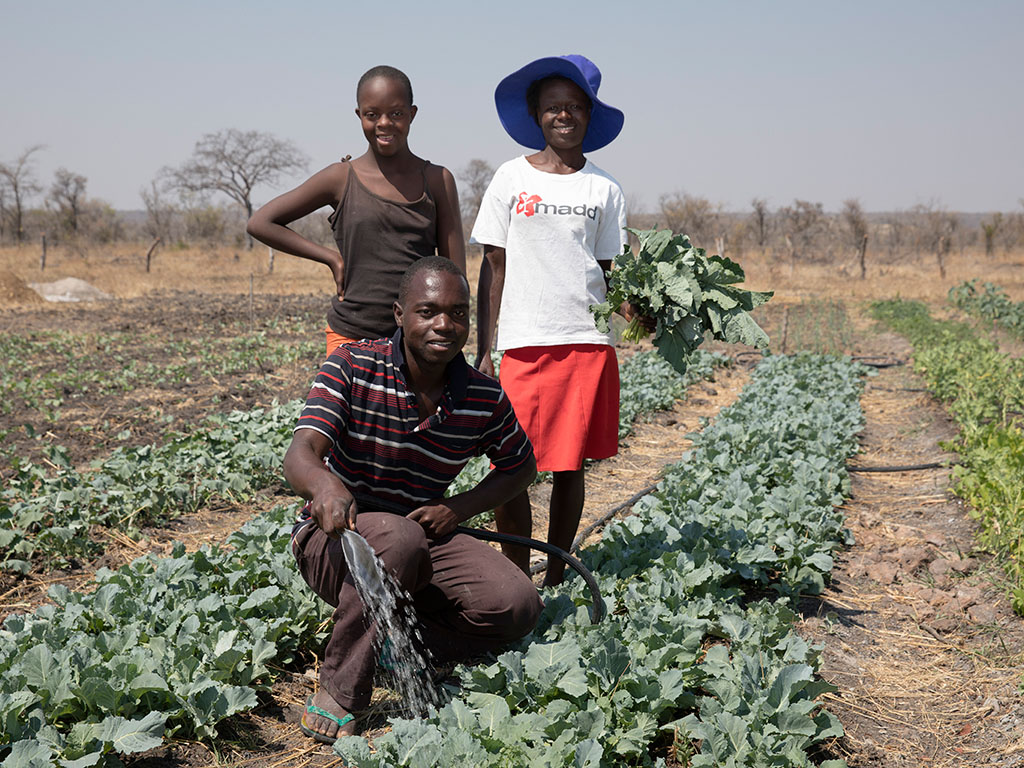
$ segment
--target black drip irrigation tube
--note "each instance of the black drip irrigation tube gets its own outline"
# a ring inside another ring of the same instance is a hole
[[[847,471],[852,472],[872,472],[879,473],[894,472],[917,471],[946,468],[959,464],[961,462],[955,461],[949,462],[935,462],[912,465],[874,466],[847,466]]]
[[[858,355],[854,355],[849,358],[864,365],[878,369],[906,365],[906,361],[884,356]],[[762,351],[741,351],[733,355],[732,358],[736,363],[745,363],[747,359],[768,356]]]
[[[570,550],[575,553],[589,535],[599,528],[603,526],[620,511],[631,507],[642,498],[652,492],[657,488],[657,484],[653,484],[644,488],[622,503],[612,508],[599,519],[591,524],[576,536]]]
[[[856,355],[849,359],[857,361],[866,366],[877,368],[885,368],[906,365],[906,361],[882,356]]]
[[[592,624],[598,624],[606,615],[606,607],[600,594],[597,582],[593,575],[578,559],[556,546],[530,538],[480,529],[458,526],[455,531],[486,541],[523,546],[541,551],[557,557],[562,560],[580,575],[584,580],[590,592],[592,601],[590,615]]]

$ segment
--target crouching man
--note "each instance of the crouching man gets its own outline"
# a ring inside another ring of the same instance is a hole
[[[332,630],[320,670],[320,689],[308,703],[302,719],[302,732],[325,743],[358,731],[358,715],[369,703],[377,661],[374,645],[376,627],[364,619],[361,601],[346,566],[339,538],[346,527],[361,534],[412,598],[425,645],[435,661],[448,662],[495,650],[531,631],[543,606],[530,579],[501,553],[475,538],[453,532],[457,525],[476,514],[502,504],[526,489],[537,473],[532,448],[498,382],[468,366],[461,352],[468,336],[469,288],[463,273],[446,258],[428,257],[415,262],[403,277],[394,310],[398,330],[393,338],[344,344],[325,361],[313,385],[284,460],[285,475],[294,490],[308,501],[292,533],[292,549],[304,579],[321,598],[335,607]],[[474,489],[445,500],[444,492],[471,456],[488,455],[494,468]]]

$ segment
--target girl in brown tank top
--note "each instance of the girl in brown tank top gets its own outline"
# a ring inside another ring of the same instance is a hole
[[[434,253],[449,258],[465,272],[465,251],[457,189],[451,172],[415,156],[408,147],[408,132],[417,111],[408,78],[396,68],[381,66],[364,73],[357,87],[357,114],[369,146],[366,152],[355,160],[332,163],[298,187],[268,202],[251,217],[247,228],[250,234],[274,249],[325,264],[331,269],[336,289],[328,315],[328,354],[344,339],[378,338],[392,335],[395,330],[392,308],[402,273],[415,260]],[[314,243],[290,229],[288,224],[327,205],[334,209],[330,219],[338,250]]]
[[[345,298],[333,297],[328,315],[328,326],[338,335],[352,339],[375,338],[393,335],[396,329],[392,307],[397,297],[399,281],[410,264],[422,257],[434,254],[437,246],[436,227],[436,207],[427,183],[427,163],[423,163],[423,194],[414,201],[394,201],[373,193],[362,182],[351,168],[342,200],[330,219],[339,252],[344,255],[344,274]]]

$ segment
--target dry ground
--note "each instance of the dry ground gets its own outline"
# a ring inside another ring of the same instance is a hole
[[[833,748],[855,767],[1024,765],[1020,688],[1024,666],[1024,630],[1020,619],[1010,611],[1000,570],[973,545],[973,526],[966,512],[949,494],[946,470],[884,474],[856,474],[846,512],[857,542],[838,559],[833,583],[823,598],[806,601],[802,632],[824,644],[823,675],[840,688],[826,703],[843,721],[848,735]],[[198,322],[218,305],[247,309],[250,284],[259,312],[272,312],[279,302],[325,307],[330,283],[322,267],[279,255],[268,275],[266,251],[158,251],[151,274],[142,270],[143,247],[77,254],[51,250],[44,279],[38,273],[38,254],[33,248],[0,250],[0,332],[35,326],[106,322],[119,313],[160,311],[162,297],[196,290],[194,314]],[[793,264],[768,254],[734,255],[745,266],[749,287],[777,291],[761,317],[779,351],[809,348],[907,360],[910,351],[900,337],[878,332],[863,315],[866,301],[897,296],[920,298],[941,310],[948,289],[962,280],[981,276],[999,284],[1016,300],[1024,299],[1024,265],[1016,254],[988,260],[973,253],[948,256],[946,277],[939,276],[933,256],[888,265],[869,258],[868,279],[860,280],[856,265]],[[150,766],[297,766],[338,764],[327,749],[304,740],[295,728],[304,699],[313,688],[315,669],[285,671],[259,710],[225,723],[215,745],[178,742],[131,764]],[[741,367],[722,373],[714,383],[698,385],[687,402],[639,427],[618,457],[588,470],[588,520],[654,481],[663,464],[676,460],[685,448],[682,436],[735,398],[746,376]],[[857,465],[914,464],[943,457],[937,443],[955,432],[940,407],[927,396],[907,366],[895,366],[869,380],[862,401],[867,421]],[[143,542],[111,541],[106,564],[116,565],[148,549],[163,550],[174,537],[196,545],[223,537],[256,510],[258,504],[211,510],[177,522]],[[121,300],[66,308],[40,303],[23,286],[27,282],[70,276],[82,278]],[[70,578],[77,583],[89,576],[87,568],[77,575],[35,574],[20,584],[0,589],[0,615],[39,603],[47,581]],[[282,374],[279,391],[302,396],[307,372]],[[535,488],[536,529],[544,530],[545,489]],[[191,302],[183,298],[179,319],[188,320]]]

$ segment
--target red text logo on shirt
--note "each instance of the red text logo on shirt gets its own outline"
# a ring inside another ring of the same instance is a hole
[[[520,192],[515,208],[516,213],[531,217],[538,213],[553,215],[572,215],[585,216],[591,219],[596,219],[598,209],[597,205],[589,208],[585,205],[574,205],[545,203],[539,195],[529,195],[525,192]]]
[[[522,213],[529,218],[535,214],[535,205],[542,200],[540,196],[536,195],[527,196],[527,192],[521,192],[518,197],[516,208],[516,213]]]

